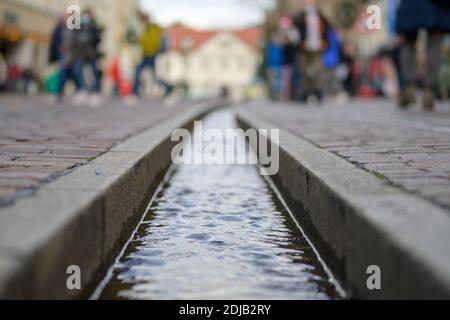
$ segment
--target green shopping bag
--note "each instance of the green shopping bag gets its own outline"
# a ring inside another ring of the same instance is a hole
[[[58,72],[54,72],[47,77],[46,82],[46,87],[47,93],[51,94],[55,94],[58,93],[59,79],[59,74]]]

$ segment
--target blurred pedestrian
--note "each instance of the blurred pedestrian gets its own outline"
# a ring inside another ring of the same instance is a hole
[[[73,52],[77,49],[77,45],[75,41],[75,36],[76,30],[69,30],[66,25],[67,15],[63,15],[58,21],[52,33],[49,50],[49,63],[58,63],[59,67],[57,78],[58,79],[56,94],[51,96],[51,104],[55,105],[62,100],[66,83],[70,80],[73,80],[75,87],[77,104],[81,103],[83,98],[82,89],[82,81],[75,71],[76,56]]]
[[[133,88],[133,96],[128,101],[130,105],[135,104],[140,94],[141,80],[142,73],[148,68],[152,71],[153,77],[156,82],[163,87],[165,91],[164,96],[166,97],[170,95],[173,89],[169,84],[159,78],[156,72],[156,60],[158,56],[164,49],[164,41],[165,41],[162,28],[151,20],[151,16],[140,12],[140,18],[144,26],[144,30],[139,40],[142,52],[142,58],[136,67]]]
[[[302,80],[303,92],[302,96],[305,101],[311,96],[315,96],[320,101],[323,95],[322,88],[322,83],[324,72],[324,67],[322,59],[322,54],[328,47],[329,24],[321,12],[317,4],[317,0],[307,0],[304,10],[295,18],[294,22],[300,34],[300,51],[299,55],[300,67],[300,71]]]
[[[405,83],[399,99],[399,107],[404,108],[415,102],[415,89],[416,71],[417,47],[416,47],[419,31],[422,30],[427,30],[426,61],[424,87],[423,106],[425,110],[430,111],[434,109],[434,99],[435,91],[438,86],[438,76],[441,64],[441,46],[446,32],[450,32],[450,2],[443,0],[401,0],[397,13],[397,32],[402,36],[402,43],[400,56],[402,65],[403,79]]]
[[[344,90],[349,97],[353,97],[356,93],[354,71],[356,50],[353,45],[347,44],[342,45],[341,60],[341,64],[339,68],[339,73],[343,80],[343,86]]]
[[[8,67],[6,62],[4,58],[2,53],[0,53],[0,92],[1,92],[6,89],[6,85],[8,72]]]
[[[323,66],[324,64],[325,73],[327,81],[324,84],[324,91],[328,94],[332,95],[337,102],[345,101],[342,99],[343,83],[346,74],[343,74],[343,65],[341,65],[341,42],[338,35],[337,31],[333,27],[329,27],[328,32],[328,48],[324,52],[322,56]]]
[[[291,100],[295,91],[293,87],[294,74],[294,70],[296,66],[296,59],[299,36],[297,31],[293,24],[291,18],[287,17],[283,17],[280,21],[280,26],[282,49],[282,64],[281,87],[281,99],[286,101],[287,100]]]
[[[442,50],[443,60],[443,64],[441,69],[440,78],[440,87],[441,95],[444,99],[448,99],[450,96],[450,35],[447,35],[445,38]]]
[[[119,58],[115,57],[110,62],[107,69],[107,74],[112,84],[113,88],[113,96],[120,96],[121,94],[120,85],[121,87],[122,78],[120,66],[120,62]]]
[[[388,53],[393,64],[397,75],[397,87],[400,93],[403,91],[405,86],[403,76],[401,61],[401,45],[402,41],[397,31],[397,13],[399,4],[401,0],[386,0],[386,13],[388,25],[388,33],[390,40],[388,51]]]
[[[283,57],[283,47],[281,39],[279,33],[274,33],[271,37],[268,43],[266,48],[265,61],[266,61],[265,65],[266,73],[269,95],[271,99],[279,99],[281,95],[282,89],[282,79]]]
[[[89,103],[92,107],[98,106],[102,100],[100,93],[101,89],[101,72],[98,66],[98,61],[101,55],[99,49],[99,45],[101,41],[101,31],[90,9],[87,9],[83,11],[81,18],[81,28],[77,32],[76,42],[79,47],[77,54],[78,56],[75,65],[75,71],[81,82],[81,86],[92,94]],[[87,81],[85,71],[86,66],[90,69],[90,73],[92,81]]]

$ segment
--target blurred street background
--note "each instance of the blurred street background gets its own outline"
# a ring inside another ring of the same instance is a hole
[[[279,100],[307,100],[307,78],[302,73],[302,62],[298,50],[302,41],[298,32],[298,17],[309,1],[291,0],[228,0],[211,3],[203,1],[159,1],[61,0],[0,0],[0,94],[22,94],[30,96],[46,93],[52,96],[75,94],[76,104],[82,104],[88,100],[88,93],[102,95],[90,98],[89,104],[96,106],[111,96],[128,97],[136,95],[155,98],[167,95],[198,99],[225,95],[237,101],[270,97]],[[442,63],[434,67],[437,79],[433,85],[433,97],[447,99],[450,85],[450,42],[445,25],[427,30],[427,23],[422,23],[416,13],[421,8],[420,3],[435,1],[411,1],[413,8],[403,10],[411,23],[404,24],[397,0],[364,1],[329,0],[316,2],[327,26],[326,47],[320,50],[322,61],[320,94],[341,104],[356,96],[367,98],[384,97],[401,100],[402,87],[411,96],[407,81],[401,74],[401,48],[414,32],[415,58],[416,68],[411,67],[415,83],[420,88],[427,87],[427,60],[430,46],[438,46],[433,53]],[[67,20],[67,7],[79,4],[87,27],[83,29],[95,34],[85,36],[92,52],[73,52],[83,41],[63,34],[61,27]],[[377,5],[381,10],[381,29],[370,30],[366,25],[370,15],[367,11],[368,5]],[[151,42],[144,45],[142,38],[151,26],[157,26],[156,32],[149,36],[160,43],[154,49]],[[438,29],[442,34],[437,45],[431,36]],[[408,97],[403,97],[402,105],[407,105]],[[397,30],[399,25],[408,30]],[[423,19],[430,20],[430,14]]]

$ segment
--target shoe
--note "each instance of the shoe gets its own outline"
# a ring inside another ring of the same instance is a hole
[[[336,95],[335,96],[333,100],[336,105],[344,105],[349,102],[350,98],[348,94],[344,90]]]
[[[89,106],[92,108],[96,108],[100,107],[103,102],[103,97],[99,94],[93,94],[95,95],[91,95],[89,99]]]
[[[73,105],[77,107],[84,106],[82,105],[86,104],[88,96],[86,92],[82,91],[79,91],[81,92],[76,93],[73,99]]]
[[[48,99],[48,103],[51,107],[55,107],[59,105],[62,101],[62,97],[61,97],[57,95],[50,95]]]
[[[424,90],[423,101],[423,106],[425,111],[432,112],[434,109],[434,93],[432,89],[431,88],[427,88]]]
[[[411,84],[408,84],[403,91],[400,96],[398,106],[399,104],[399,108],[404,109],[408,108],[410,105],[415,103],[416,102],[415,93],[415,86]]]
[[[171,108],[175,106],[180,102],[181,98],[175,95],[170,95],[172,96],[168,96],[163,99],[163,106],[167,108]]]
[[[126,97],[124,102],[126,106],[131,107],[136,107],[139,100],[139,97],[135,95],[131,95]]]
[[[164,98],[166,98],[170,96],[173,92],[174,90],[174,86],[172,85],[167,85],[166,88],[164,95]]]

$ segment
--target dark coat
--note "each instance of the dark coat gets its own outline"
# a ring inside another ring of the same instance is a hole
[[[87,23],[82,23],[80,29],[76,29],[70,30],[64,27],[63,36],[63,58],[65,64],[69,65],[81,60],[86,60],[88,61],[99,57],[100,54],[98,50],[98,46],[100,42],[100,31],[95,22],[93,20]]]
[[[77,45],[81,48],[80,53],[83,59],[90,60],[97,58],[99,56],[98,47],[101,40],[101,36],[100,31],[94,19],[90,21],[81,24],[81,29],[78,33]]]
[[[305,45],[305,41],[307,34],[308,30],[308,26],[306,22],[306,12],[301,12],[298,16],[294,17],[293,22],[298,31],[300,35],[300,49],[304,51]],[[328,49],[328,37],[329,27],[330,27],[329,23],[322,13],[319,10],[319,15],[321,26],[322,51]]]
[[[450,7],[446,1],[438,0],[402,0],[398,9],[397,16],[397,29],[400,34],[409,34],[416,33],[418,30],[423,29],[435,32],[450,32]]]
[[[435,4],[436,10],[435,16],[436,20],[436,24],[435,27],[437,31],[446,32],[450,32],[450,1],[448,0],[432,0]]]
[[[55,27],[52,33],[51,38],[49,49],[49,62],[52,63],[59,62],[61,59],[62,54],[63,34],[64,27],[62,23],[58,22],[58,23]]]

